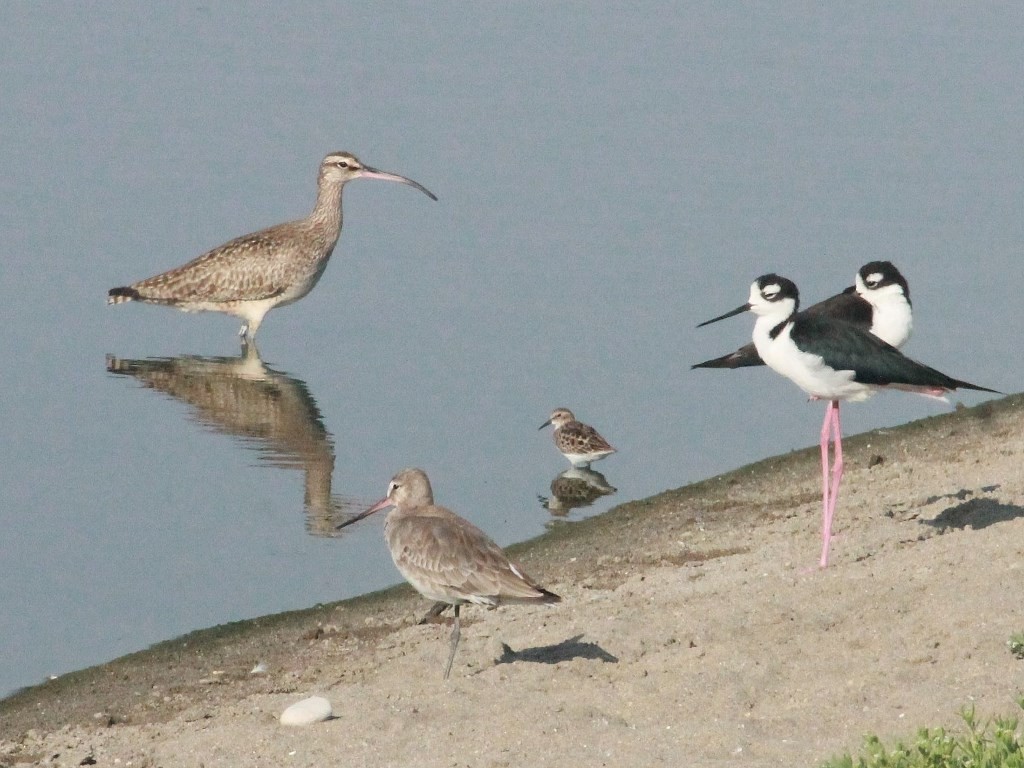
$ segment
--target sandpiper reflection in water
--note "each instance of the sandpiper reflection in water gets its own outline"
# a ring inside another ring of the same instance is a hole
[[[550,483],[551,497],[538,496],[541,505],[550,512],[553,517],[566,517],[573,509],[591,506],[598,498],[616,493],[617,489],[609,483],[602,473],[586,468],[571,468],[556,476]]]
[[[335,460],[333,437],[325,427],[319,409],[305,382],[265,366],[254,344],[244,344],[239,357],[212,357],[184,356],[164,358],[122,359],[108,354],[106,364],[108,372],[133,377],[143,385],[189,405],[193,420],[216,431],[238,438],[246,447],[259,452],[261,462],[271,467],[304,470],[304,504],[307,531],[314,536],[335,536],[337,521],[365,504],[361,501],[332,495],[332,476]]]

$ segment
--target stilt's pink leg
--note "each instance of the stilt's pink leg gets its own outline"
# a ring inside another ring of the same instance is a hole
[[[827,567],[830,539],[829,512],[830,493],[829,448],[829,443],[831,424],[831,413],[833,406],[833,401],[829,401],[826,409],[820,437],[822,477],[822,550],[820,562],[820,567]]]
[[[828,564],[829,549],[832,536],[832,524],[838,499],[839,488],[843,472],[843,458],[841,440],[841,427],[838,401],[830,401],[826,411],[825,424],[822,431],[823,473],[823,483],[826,489],[823,505],[823,545],[820,566],[824,569]],[[827,443],[829,437],[834,445],[833,465],[830,473],[827,464]]]

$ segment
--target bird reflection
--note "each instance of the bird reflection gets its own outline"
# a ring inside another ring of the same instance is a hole
[[[565,517],[572,509],[590,506],[600,497],[616,493],[617,489],[609,484],[604,475],[588,468],[572,468],[556,476],[550,483],[551,497],[538,496],[541,505],[556,517]]]
[[[210,357],[184,356],[167,358],[121,359],[108,354],[106,362],[108,372],[134,377],[144,386],[186,403],[192,408],[190,418],[216,431],[236,437],[247,447],[260,453],[260,460],[274,467],[303,470],[305,474],[304,505],[308,533],[318,536],[334,536],[337,521],[361,506],[363,502],[332,496],[332,475],[335,459],[333,437],[325,428],[318,406],[303,381],[266,367],[254,344],[243,344],[240,357]]]

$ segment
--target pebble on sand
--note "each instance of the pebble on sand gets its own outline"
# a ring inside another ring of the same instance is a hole
[[[329,719],[332,715],[332,707],[330,702],[325,698],[318,696],[313,696],[293,704],[284,710],[280,717],[281,724],[292,726],[304,726]]]

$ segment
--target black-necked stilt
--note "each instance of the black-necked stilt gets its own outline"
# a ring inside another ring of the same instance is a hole
[[[829,400],[821,433],[821,447],[823,482],[823,542],[820,566],[827,567],[832,524],[843,468],[839,406],[839,400],[863,401],[882,388],[899,389],[942,399],[945,393],[959,388],[990,392],[996,391],[953,378],[904,356],[893,346],[855,325],[820,314],[798,313],[799,299],[797,287],[792,281],[774,274],[760,276],[751,286],[749,301],[732,311],[701,324],[706,325],[750,310],[758,316],[753,329],[753,342],[764,363],[795,383],[814,399]],[[834,442],[834,462],[830,473],[828,443]]]
[[[908,284],[897,268],[890,261],[873,261],[860,268],[855,279],[855,285],[804,310],[805,314],[818,314],[851,323],[872,333],[898,349],[908,340],[912,330],[912,309]],[[749,343],[732,353],[696,364],[691,368],[739,368],[765,365],[753,343]]]

